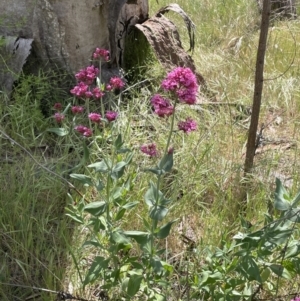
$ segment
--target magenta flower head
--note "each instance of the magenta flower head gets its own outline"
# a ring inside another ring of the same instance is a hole
[[[93,58],[95,59],[99,59],[105,61],[109,61],[109,51],[105,49],[97,48],[96,48],[95,52],[93,54]]]
[[[162,88],[166,91],[174,91],[181,102],[189,104],[194,104],[196,101],[196,97],[198,89],[197,79],[195,75],[190,68],[178,67],[166,75],[168,76],[162,81]]]
[[[120,77],[112,77],[109,82],[109,84],[112,90],[113,89],[119,89],[119,90],[123,88],[125,85],[123,81]]]
[[[54,117],[57,123],[60,123],[64,120],[65,116],[61,113],[58,112],[54,114]]]
[[[58,111],[60,111],[62,108],[62,104],[60,103],[55,103],[54,105],[54,109]]]
[[[99,69],[95,67],[92,65],[93,66],[89,66],[84,69],[81,69],[75,76],[77,80],[83,82],[88,85],[91,85],[94,81],[99,72]]]
[[[145,154],[151,157],[153,157],[157,156],[158,152],[156,148],[156,145],[153,143],[146,145],[142,145],[140,148],[141,151]]]
[[[75,126],[74,129],[78,132],[82,134],[83,136],[88,137],[92,136],[92,130],[87,127],[82,125],[77,125],[79,126]]]
[[[290,301],[300,301],[300,297],[295,297],[295,298]]]
[[[161,96],[162,95],[157,94],[153,96],[151,100],[151,103],[154,108],[155,113],[160,117],[163,117],[172,115],[174,111],[174,107],[170,104],[169,100],[166,99]]]
[[[91,121],[95,123],[99,123],[101,120],[101,115],[97,113],[90,113],[88,116]]]
[[[92,98],[93,97],[93,93],[91,91],[87,91],[87,93],[86,91],[84,95],[85,97],[86,98]]]
[[[114,121],[116,119],[118,115],[118,113],[113,111],[107,111],[105,114],[106,119],[110,122]]]
[[[92,92],[94,97],[97,99],[103,98],[102,97],[106,94],[102,91],[101,91],[99,87],[95,87]]]
[[[107,84],[105,88],[107,91],[111,91],[113,89],[111,85],[109,84]]]
[[[79,114],[83,113],[84,109],[83,107],[79,106],[72,106],[71,110],[73,114]]]
[[[196,130],[197,129],[197,125],[196,121],[189,118],[187,119],[185,120],[187,121],[182,121],[178,123],[178,127],[180,131],[181,130],[186,133],[188,133]]]
[[[87,137],[91,137],[93,133],[91,129],[87,128],[85,132],[84,131],[83,136]]]
[[[77,125],[79,126],[75,126],[74,129],[80,133],[82,134],[87,130],[85,129],[89,129],[88,128],[82,125]]]
[[[83,82],[79,82],[74,88],[70,90],[70,93],[77,97],[86,97],[86,93],[88,92],[88,85],[87,85]]]

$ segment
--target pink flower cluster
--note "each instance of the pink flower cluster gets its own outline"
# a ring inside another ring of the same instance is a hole
[[[114,121],[116,119],[118,115],[118,113],[113,111],[107,111],[105,114],[106,119],[110,122]]]
[[[111,89],[109,90],[115,89],[119,90],[123,88],[125,85],[123,81],[120,77],[112,77],[109,82],[109,86],[108,84],[106,88],[107,90]]]
[[[105,94],[99,87],[95,87],[92,92],[95,98],[98,99],[102,98]]]
[[[96,99],[100,99],[105,95],[105,91],[103,91],[98,87],[91,87],[95,81],[99,73],[99,69],[92,65],[80,70],[75,76],[78,81],[78,83],[74,88],[70,90],[70,93],[79,98],[90,98],[94,97]],[[111,78],[109,82],[104,89],[107,91],[117,90],[121,90],[125,85],[124,81],[119,77],[116,76]],[[110,60],[109,59],[109,51],[104,49],[96,48],[96,49],[93,55],[94,58],[106,61]]]
[[[57,112],[54,114],[54,117],[57,123],[61,123],[64,119],[65,118],[64,114]]]
[[[174,111],[174,107],[170,104],[170,101],[162,97],[161,95],[157,94],[153,96],[151,100],[151,103],[154,108],[155,112],[159,117],[163,117],[172,115]]]
[[[110,57],[109,59],[109,51],[105,49],[97,48],[96,48],[95,52],[93,54],[93,58],[96,59],[101,59],[105,61],[109,61]]]
[[[188,104],[193,104],[196,100],[196,96],[198,88],[196,77],[190,68],[179,67],[172,70],[162,82],[162,87],[167,91],[175,91],[176,94],[179,100]],[[157,94],[152,97],[151,102],[155,113],[160,117],[171,116],[174,112],[174,106],[172,106],[170,100],[167,99],[158,94]],[[186,133],[197,130],[197,123],[189,117],[186,121],[182,121],[178,123],[178,128]]]
[[[70,90],[71,94],[72,94],[77,97],[81,97],[90,98],[92,95],[92,93],[88,90],[89,86],[83,82],[79,82],[74,88]]]
[[[195,75],[190,68],[179,67],[172,70],[162,82],[161,87],[166,91],[173,92],[176,96],[179,101],[190,105],[195,103],[197,94],[198,88],[197,80]],[[167,117],[173,114],[175,110],[173,104],[172,106],[171,101],[156,93],[151,99],[151,103],[154,109],[154,112],[160,117]],[[185,133],[189,133],[193,131],[197,130],[197,122],[190,118],[188,118],[184,121],[180,121],[177,128]],[[156,156],[158,152],[154,143],[149,144],[141,146],[141,151],[146,154],[152,157]],[[168,151],[169,154],[174,152],[172,147]]]
[[[184,121],[179,122],[178,125],[179,130],[181,130],[186,133],[187,133],[197,130],[197,125],[196,121],[191,119],[192,118],[189,118]]]
[[[80,106],[72,106],[71,110],[73,114],[79,114],[83,113],[84,109],[84,107]]]
[[[111,122],[117,119],[118,113],[114,111],[107,111],[105,114],[105,118],[106,118],[108,122]],[[100,123],[102,118],[102,116],[100,114],[93,112],[94,113],[90,113],[89,116],[88,116],[91,121],[95,123]]]
[[[97,113],[93,113],[95,112],[91,113],[88,115],[88,116],[91,121],[95,123],[100,123],[101,121],[101,115]]]
[[[153,157],[157,156],[158,152],[155,144],[153,143],[146,145],[142,145],[140,148],[141,151],[151,157]]]
[[[76,125],[74,129],[83,135],[83,136],[88,137],[92,136],[92,133],[93,135],[92,129],[91,129],[87,127],[82,125],[78,125],[77,127]]]
[[[83,98],[87,99],[91,98],[98,99],[102,98],[105,94],[105,91],[119,90],[124,88],[125,84],[123,80],[119,77],[112,77],[106,87],[102,89],[103,85],[100,87],[94,85],[95,80],[99,73],[99,69],[92,65],[80,70],[75,76],[78,82],[74,88],[70,90],[71,94],[79,98]],[[96,48],[96,49],[93,55],[93,59],[100,59],[100,61],[109,61],[109,51],[104,49]],[[57,123],[61,123],[65,119],[65,115],[61,112],[63,107],[61,103],[55,103],[54,106],[55,113],[53,117]],[[74,127],[75,131],[76,131],[86,137],[91,137],[93,134],[93,130],[83,125],[78,125]],[[88,115],[89,121],[99,125],[102,121],[102,116],[96,112],[92,112]],[[105,113],[105,117],[104,121],[111,122],[117,119],[118,113],[113,111],[108,111]],[[75,115],[81,114],[85,111],[85,107],[76,105],[71,107],[71,112]],[[73,122],[75,121],[77,117],[74,117]]]
[[[177,67],[167,75],[166,79],[164,79],[161,86],[166,91],[174,91],[180,101],[189,104],[194,104],[196,101],[196,97],[198,89],[197,79],[195,75],[190,68]]]
[[[84,69],[81,69],[75,76],[77,80],[84,83],[88,85],[90,85],[92,84],[99,73],[99,69],[95,67],[92,65],[93,66],[89,66]]]
[[[300,301],[300,297],[295,297],[295,298],[290,301]]]
[[[60,103],[56,103],[54,104],[54,108],[56,111],[60,111],[62,108],[62,104]]]

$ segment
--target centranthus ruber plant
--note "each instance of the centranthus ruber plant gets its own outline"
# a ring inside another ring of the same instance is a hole
[[[91,247],[95,248],[93,261],[84,277],[81,276],[83,287],[96,283],[100,286],[103,293],[113,300],[116,296],[123,300],[131,300],[135,297],[147,296],[147,300],[166,300],[167,292],[170,282],[168,281],[173,269],[171,265],[164,261],[161,257],[165,250],[159,249],[160,241],[167,238],[175,220],[164,222],[167,216],[171,202],[163,193],[160,188],[163,175],[171,171],[173,164],[173,157],[174,149],[170,147],[175,124],[176,107],[178,103],[184,103],[188,105],[195,103],[198,87],[195,75],[189,68],[177,68],[168,74],[161,86],[164,95],[155,94],[151,99],[151,104],[156,115],[160,118],[164,118],[170,120],[170,127],[167,135],[164,150],[160,151],[154,142],[140,146],[140,150],[146,155],[154,159],[158,158],[162,152],[161,158],[156,166],[143,169],[154,174],[155,180],[151,181],[144,197],[145,203],[149,209],[147,217],[143,217],[144,228],[140,230],[123,229],[123,222],[127,212],[139,204],[139,201],[131,201],[130,192],[133,188],[135,176],[128,168],[133,160],[133,153],[126,145],[122,135],[114,125],[118,116],[118,112],[109,110],[105,112],[103,105],[101,112],[94,111],[90,113],[89,106],[90,102],[96,102],[112,90],[122,90],[125,84],[121,78],[115,77],[111,78],[107,84],[101,83],[100,72],[97,68],[91,66],[80,71],[76,76],[78,83],[71,91],[75,98],[74,104],[69,104],[64,111],[61,105],[55,104],[55,112],[54,120],[62,127],[49,130],[58,134],[72,135],[74,131],[83,140],[89,143],[84,143],[85,164],[91,160],[92,149],[97,150],[97,161],[87,165],[86,173],[78,174],[73,173],[69,176],[86,187],[86,192],[80,200],[75,199],[70,195],[71,202],[66,214],[91,232],[84,242],[84,247]],[[178,129],[186,133],[196,130],[197,126],[196,122],[190,118],[178,123]],[[97,49],[92,57],[107,61],[109,54],[106,50]],[[70,107],[72,115],[67,113]],[[70,116],[72,121],[67,123]]]
[[[104,49],[96,48],[93,57],[99,67],[99,68],[92,65],[80,70],[75,76],[77,83],[69,92],[74,96],[73,101],[63,108],[62,103],[56,103],[53,108],[55,112],[53,118],[56,123],[59,127],[48,129],[49,132],[53,132],[62,137],[72,137],[70,143],[76,151],[77,147],[74,144],[74,140],[77,141],[81,140],[80,135],[86,138],[91,138],[91,145],[96,138],[107,134],[104,130],[107,126],[117,118],[118,114],[116,111],[109,110],[105,112],[104,98],[114,97],[114,93],[116,90],[121,91],[125,86],[123,79],[119,77],[112,77],[107,85],[101,81],[101,66],[103,62],[109,61],[109,51]],[[84,141],[84,147],[87,153],[86,145],[90,142]],[[74,135],[79,137],[74,139]],[[87,161],[86,157],[83,162]],[[91,106],[93,110],[91,113]],[[81,164],[77,167],[83,166]]]

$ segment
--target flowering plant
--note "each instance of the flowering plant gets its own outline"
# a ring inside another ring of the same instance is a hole
[[[161,259],[162,250],[158,247],[158,241],[166,238],[176,220],[163,222],[168,213],[171,202],[160,189],[163,174],[170,172],[173,166],[173,149],[170,145],[174,127],[176,107],[178,103],[192,104],[196,102],[196,98],[198,86],[195,76],[189,68],[177,68],[168,74],[161,86],[167,95],[163,96],[156,94],[150,99],[155,113],[160,118],[170,118],[170,127],[166,142],[165,149],[157,165],[144,170],[154,174],[155,180],[150,182],[144,197],[148,210],[148,218],[143,218],[144,226],[143,231],[122,229],[122,220],[127,212],[140,203],[129,198],[130,191],[133,187],[134,176],[127,171],[133,159],[133,152],[126,146],[122,136],[113,125],[119,114],[115,111],[109,110],[105,111],[102,98],[111,91],[123,89],[125,85],[123,79],[116,77],[112,77],[107,84],[101,83],[101,61],[107,61],[109,57],[109,52],[97,48],[93,57],[100,60],[100,69],[90,66],[76,74],[78,84],[70,91],[74,96],[74,103],[69,105],[63,110],[61,104],[56,104],[54,108],[56,112],[54,116],[55,121],[63,127],[48,130],[63,136],[75,133],[81,134],[84,141],[91,141],[88,145],[84,143],[84,159],[81,166],[86,164],[91,158],[90,148],[95,146],[98,153],[101,153],[101,160],[87,165],[88,171],[83,174],[74,173],[69,176],[88,188],[86,194],[76,201],[70,194],[71,203],[67,210],[67,215],[90,230],[91,236],[84,242],[84,246],[92,246],[97,248],[97,254],[83,280],[83,286],[96,282],[100,282],[101,288],[105,293],[111,295],[115,293],[129,299],[136,295],[146,295],[149,300],[164,300],[167,284],[164,280],[168,278],[173,269],[171,265]],[[160,156],[155,142],[140,146],[141,152],[152,158]],[[197,127],[196,121],[189,119],[178,122],[178,128],[185,133],[195,131]],[[90,102],[97,102],[100,98],[101,112],[94,110],[90,113]],[[140,257],[133,256],[130,251],[138,244]],[[67,112],[70,107],[72,114],[72,122],[67,125]],[[110,139],[99,139],[105,134]],[[78,105],[78,101],[84,102]]]
[[[55,103],[53,109],[56,111],[53,117],[57,124],[61,126],[60,128],[54,128],[48,129],[49,132],[53,132],[60,136],[65,136],[73,132],[78,133],[86,137],[91,137],[96,129],[101,129],[105,123],[109,123],[113,121],[117,118],[118,114],[117,112],[110,110],[105,113],[103,100],[104,96],[116,90],[122,90],[125,85],[124,81],[119,77],[112,77],[107,85],[101,82],[101,62],[109,60],[109,52],[104,49],[96,48],[92,58],[99,60],[100,68],[91,65],[81,70],[74,75],[78,82],[69,92],[74,96],[73,103],[69,103],[63,111],[63,105],[60,103]],[[97,112],[90,112],[90,104],[93,103],[97,106],[97,101],[100,101],[101,113]],[[66,116],[69,108],[74,116],[71,122],[68,123]],[[86,126],[80,123],[77,122],[85,122]],[[84,117],[86,112],[88,118]],[[79,105],[77,102],[83,102]]]

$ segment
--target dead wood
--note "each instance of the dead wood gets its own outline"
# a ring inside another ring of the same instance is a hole
[[[10,93],[14,82],[18,77],[26,61],[26,60],[30,53],[32,45],[33,39],[26,39],[15,37],[8,36],[1,39],[0,52],[0,70],[3,70],[0,73],[0,89],[3,89],[6,93]]]
[[[192,58],[183,48],[181,43],[179,34],[175,25],[175,24],[164,16],[161,11],[160,12],[143,23],[135,25],[146,37],[156,56],[159,61],[168,72],[178,66],[185,67],[189,67],[196,75],[199,83],[202,87],[206,87],[206,83],[202,75],[196,71],[196,67]],[[164,7],[163,11],[166,10]]]

